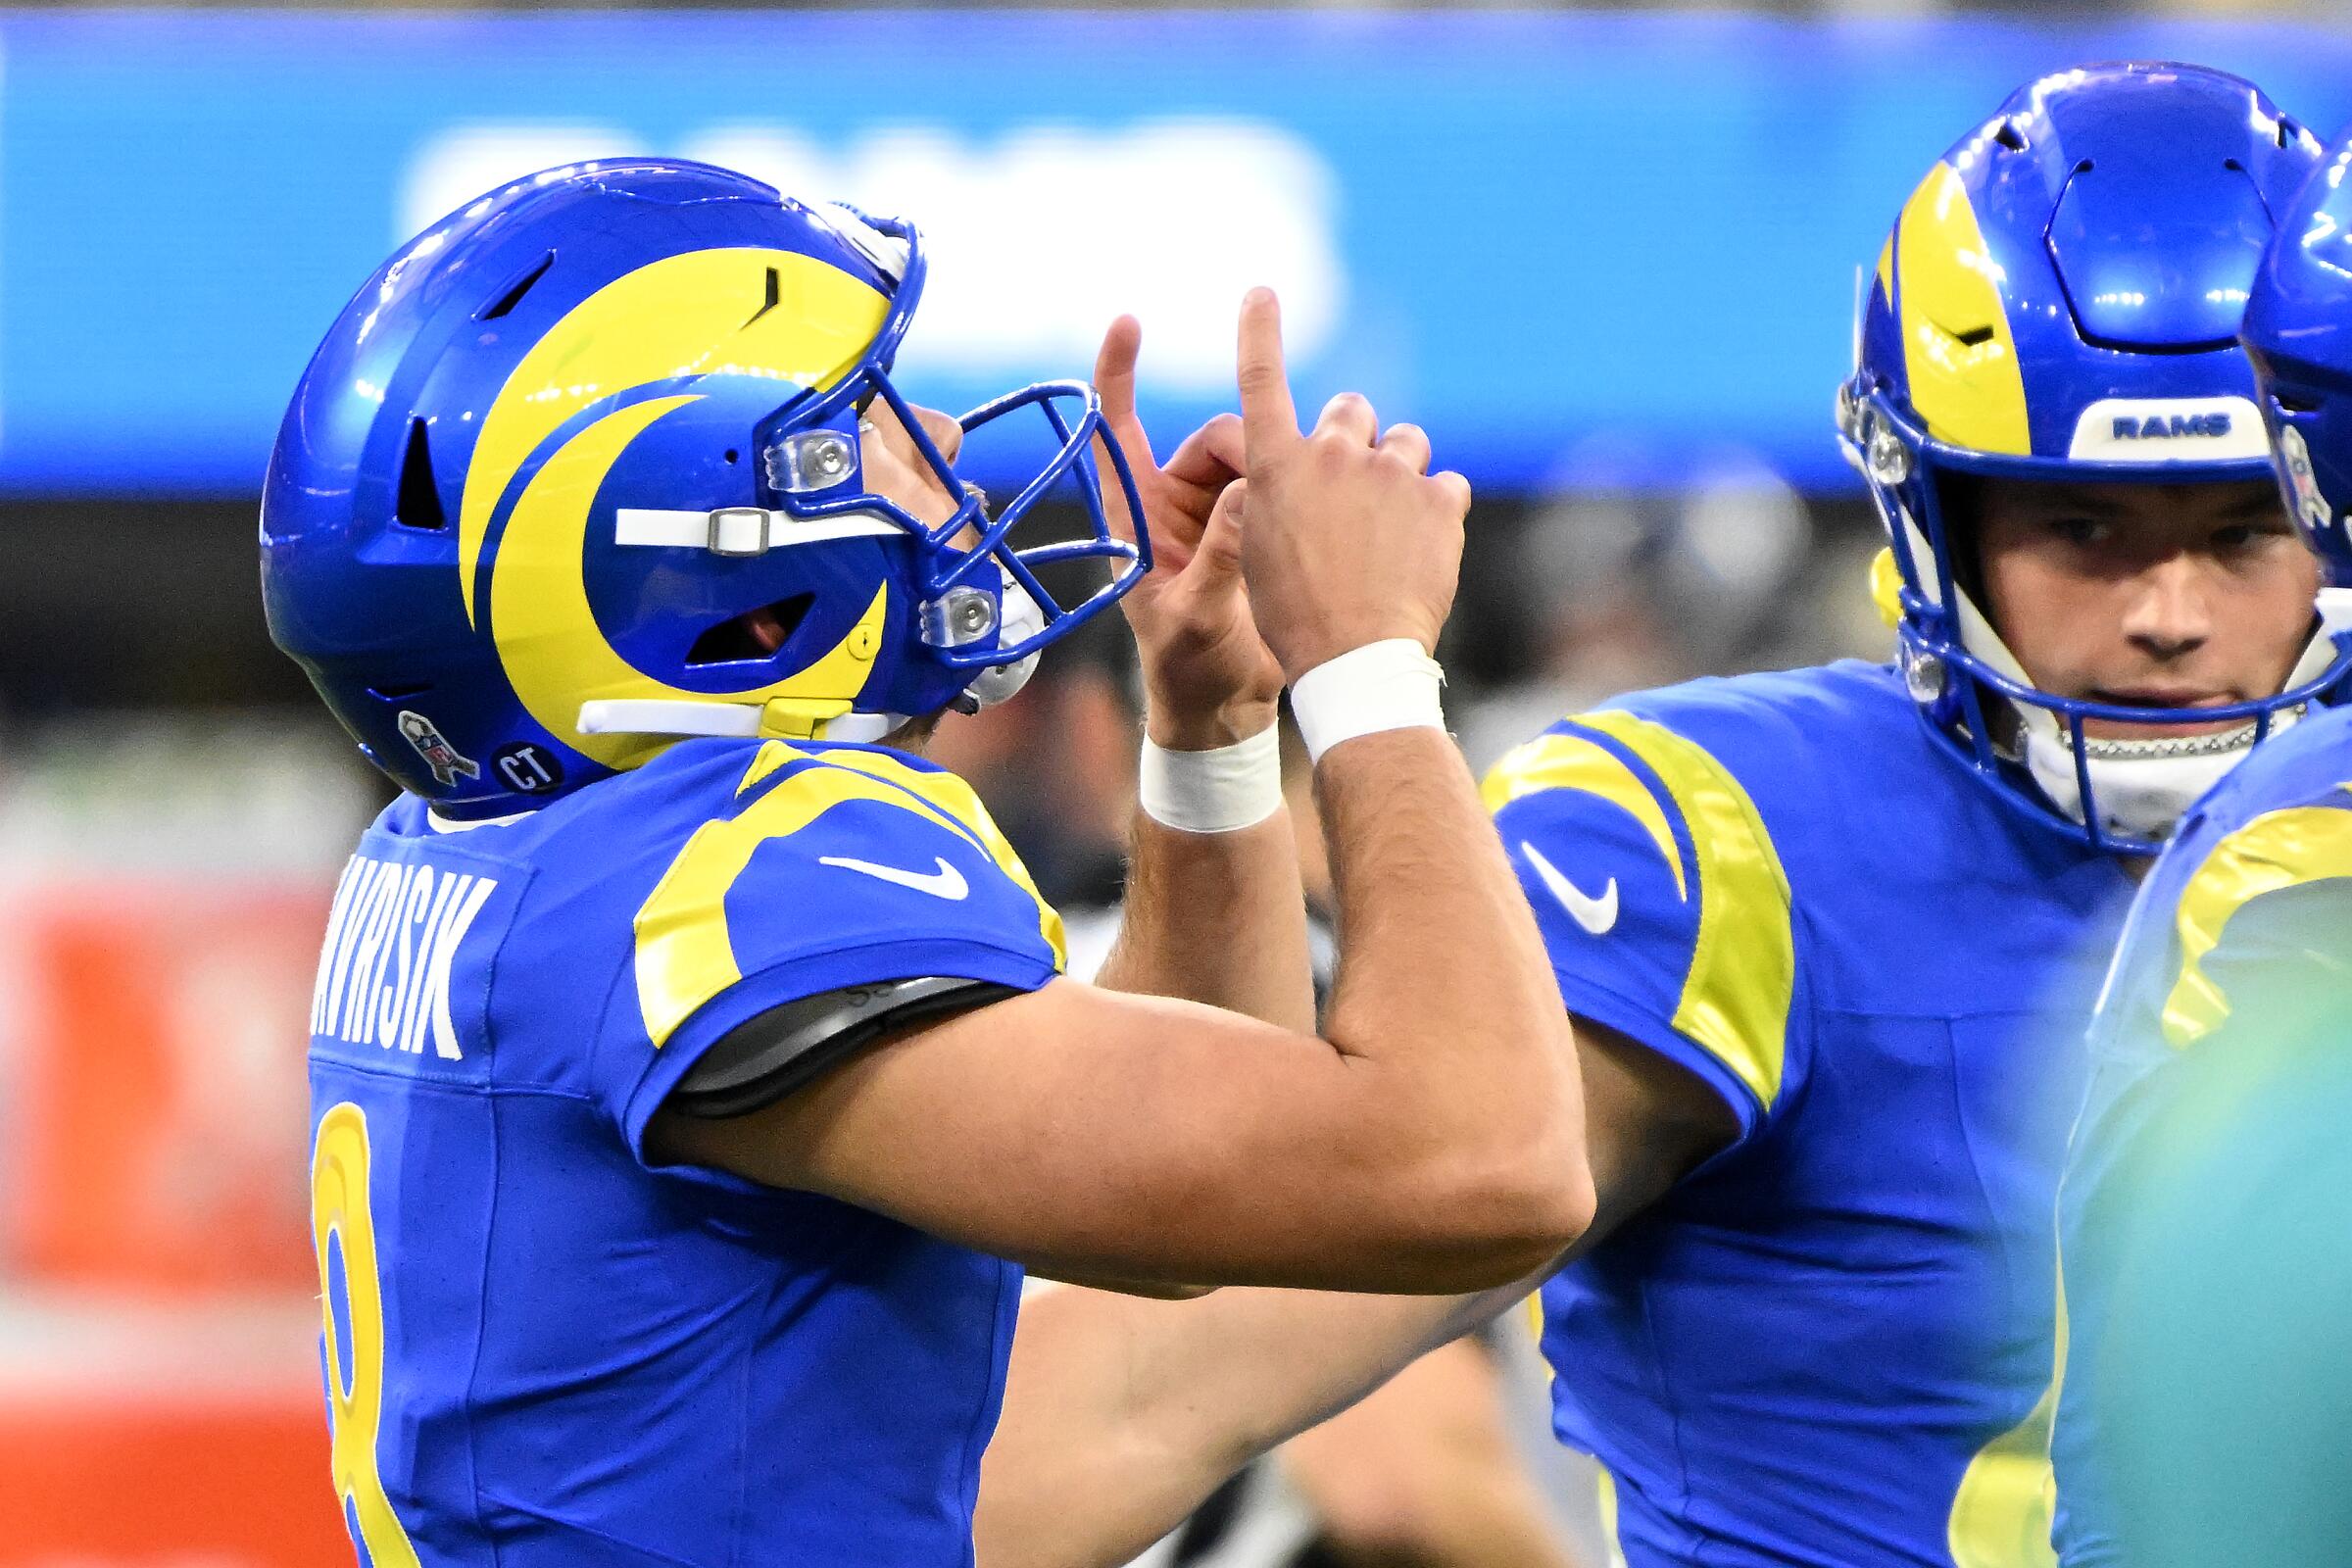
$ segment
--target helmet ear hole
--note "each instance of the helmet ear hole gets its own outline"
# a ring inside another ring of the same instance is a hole
[[[795,595],[722,620],[700,633],[684,661],[690,666],[748,662],[766,659],[786,644],[815,603],[813,594]]]

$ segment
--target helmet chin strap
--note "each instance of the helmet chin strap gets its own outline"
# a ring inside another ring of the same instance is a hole
[[[2195,802],[2251,752],[2259,727],[2250,722],[2222,731],[2132,739],[2083,738],[2083,761],[2103,831],[2143,839],[2165,838]],[[2023,762],[2050,803],[2077,823],[2086,820],[2070,730],[2057,714],[2034,705],[2003,699],[2019,725]],[[2280,690],[2318,678],[2334,657],[2333,634],[2352,629],[2352,593],[2331,589],[2321,592],[2318,603],[2321,621]],[[2022,685],[2034,684],[1968,593],[1954,593],[1964,644],[1979,658]],[[2302,717],[2301,709],[2274,712],[2269,729],[2275,734]]]
[[[781,698],[762,705],[715,700],[606,700],[583,703],[576,725],[582,734],[623,734],[697,737],[774,738],[829,741],[858,745],[878,741],[909,721],[902,714],[851,712],[847,702],[807,702]]]
[[[2198,735],[2133,740],[2104,740],[2085,736],[2085,764],[2103,831],[2143,839],[2166,837],[2194,803],[2245,759],[2255,743],[2256,726],[2250,723],[2225,731]],[[2073,748],[2061,727],[2030,724],[2024,731],[2024,760],[2034,779],[2054,806],[2077,822],[2085,820]],[[2274,735],[2296,720],[2299,710],[2278,712],[2271,723]]]

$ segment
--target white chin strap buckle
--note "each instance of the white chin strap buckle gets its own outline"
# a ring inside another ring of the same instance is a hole
[[[592,701],[582,704],[576,724],[580,733],[693,737],[758,738],[764,733],[765,705],[719,700],[700,701],[648,699]],[[814,723],[808,739],[853,744],[870,743],[882,739],[906,721],[901,715],[846,711]]]

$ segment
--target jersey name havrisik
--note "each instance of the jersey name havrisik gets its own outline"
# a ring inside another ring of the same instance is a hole
[[[338,885],[319,960],[310,1015],[310,1032],[353,1045],[372,1041],[380,1047],[415,1054],[424,1051],[428,1033],[433,1052],[449,1060],[463,1056],[449,1013],[448,991],[453,957],[499,883],[495,877],[362,856],[353,856]]]
[[[1535,910],[1569,1010],[1683,1066],[1724,1100],[1740,1129],[1732,1145],[1545,1285],[1541,1297],[1559,1436],[1602,1461],[1617,1544],[1631,1567],[1817,1563],[1848,1568],[2016,1568],[2048,1560],[2046,1432],[2055,1298],[2050,1216],[2067,1124],[2084,1073],[2081,1033],[2131,887],[2123,868],[2010,793],[1989,789],[1924,720],[1891,668],[1844,663],[1642,693],[1558,725],[1505,758],[1485,782],[1490,807]]]
[[[363,1560],[380,1568],[499,1562],[508,1568],[898,1564],[967,1568],[979,1457],[995,1423],[1019,1290],[1019,1269],[835,1200],[655,1160],[645,1146],[649,1122],[701,1055],[736,1028],[785,1004],[847,987],[940,975],[1033,991],[1060,968],[1061,927],[966,784],[919,760],[882,748],[697,740],[527,814],[459,830],[408,797],[387,808],[342,873],[323,941],[311,1011],[314,1232],[320,1272],[333,1483]]]

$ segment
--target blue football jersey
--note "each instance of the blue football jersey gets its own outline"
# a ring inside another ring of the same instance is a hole
[[[2343,1561],[2352,1553],[2352,1499],[2339,1475],[2352,1391],[2340,1343],[2352,1290],[2352,1247],[2341,1204],[2352,1171],[2352,709],[2318,712],[2264,744],[2197,805],[2141,888],[2091,1030],[2093,1073],[2070,1153],[2059,1212],[2069,1344],[2053,1450],[2059,1485],[2057,1544],[2068,1567],[2228,1562],[2234,1566]]]
[[[1850,662],[1642,693],[1561,724],[1506,757],[1486,780],[1486,796],[1539,920],[1568,1009],[1682,1065],[1721,1095],[1740,1126],[1733,1144],[1546,1284],[1541,1298],[1559,1437],[1601,1460],[1618,1547],[1633,1568],[1671,1564],[2011,1565],[2047,1561],[2047,1423],[2056,1292],[2050,1216],[2068,1123],[2084,1073],[2081,1031],[2132,887],[2125,870],[2012,795],[1987,788],[1926,725],[1893,669]]]
[[[695,1168],[648,1164],[647,1123],[699,1056],[738,1025],[783,1004],[843,987],[944,975],[1034,990],[1058,971],[1061,928],[965,783],[886,749],[706,739],[523,815],[459,830],[403,797],[367,833],[338,885],[312,1009],[313,1181],[334,1481],[364,1561],[378,1567],[501,1563],[508,1568],[896,1564],[965,1568],[980,1456],[996,1421],[1020,1285],[1020,1270],[856,1207]]]

